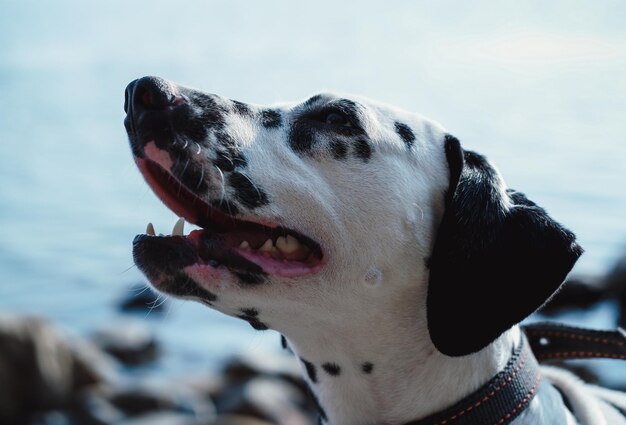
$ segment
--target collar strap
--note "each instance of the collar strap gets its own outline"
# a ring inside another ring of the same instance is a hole
[[[528,405],[538,390],[541,379],[538,363],[530,349],[526,337],[522,335],[522,342],[514,351],[512,356],[505,368],[479,389],[451,407],[422,419],[404,424],[407,425],[505,425],[511,423]]]
[[[626,360],[626,332],[622,328],[612,331],[587,329],[550,322],[539,322],[531,324],[522,327],[529,340],[532,349],[537,359],[541,360],[554,359],[587,358],[609,358]]]

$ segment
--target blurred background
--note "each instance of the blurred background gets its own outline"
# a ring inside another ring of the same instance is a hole
[[[626,3],[621,1],[529,0],[455,2],[451,1],[342,2],[244,1],[166,1],[0,0],[0,312],[39,315],[72,334],[88,336],[130,319],[121,304],[142,291],[144,279],[132,262],[130,241],[152,221],[158,231],[169,232],[176,219],[152,194],[132,162],[123,123],[123,93],[127,82],[145,75],[155,75],[245,102],[264,104],[302,99],[326,89],[363,95],[420,113],[440,122],[467,147],[487,155],[499,168],[510,186],[522,191],[577,234],[586,251],[571,275],[600,278],[614,266],[626,248]],[[279,337],[272,331],[257,333],[246,324],[193,303],[158,299],[149,308],[131,312],[131,319],[150,329],[164,355],[129,374],[171,376],[210,370],[231,354],[279,350]]]

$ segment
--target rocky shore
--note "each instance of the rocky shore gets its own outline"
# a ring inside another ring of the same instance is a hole
[[[86,339],[69,336],[51,323],[36,317],[0,314],[0,425],[268,425],[272,424],[307,425],[314,423],[315,407],[309,398],[306,386],[300,377],[299,365],[289,353],[252,357],[232,356],[218,373],[199,372],[192,375],[167,378],[159,376],[158,371],[151,376],[138,378],[132,371],[154,361],[161,355],[157,340],[140,321],[133,320],[94,332],[91,337]]]
[[[145,324],[130,314],[127,322],[102,327],[86,337],[70,336],[60,328],[41,318],[0,313],[0,425],[313,425],[317,418],[315,406],[301,377],[298,361],[286,350],[282,353],[230,357],[216,374],[202,371],[189,375],[170,377],[160,376],[158,369],[150,374],[137,374],[132,371],[155,362],[163,354],[158,340]],[[603,302],[615,304],[615,323],[606,323],[607,327],[626,326],[626,254],[605,276],[593,277],[572,276],[565,288],[540,312],[544,316],[557,319],[563,314],[586,311]],[[129,312],[154,306],[154,293],[130,291],[117,308]],[[606,384],[597,369],[579,363],[565,365],[589,381]],[[626,388],[626,382],[610,387]],[[613,363],[623,369],[626,363]]]

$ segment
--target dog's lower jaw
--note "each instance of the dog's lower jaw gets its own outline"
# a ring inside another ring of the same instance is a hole
[[[322,423],[337,425],[399,425],[422,418],[450,406],[479,388],[505,367],[514,347],[520,342],[520,332],[518,327],[512,328],[483,350],[464,357],[448,357],[438,352],[431,343],[424,323],[407,326],[406,317],[397,316],[370,321],[367,326],[352,330],[342,327],[342,333],[333,328],[332,339],[327,335],[302,335],[288,336],[290,346],[301,360],[304,375],[319,405]]]

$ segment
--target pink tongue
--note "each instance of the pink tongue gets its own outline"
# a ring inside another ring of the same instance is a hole
[[[300,276],[312,273],[318,270],[321,266],[321,264],[310,266],[301,262],[284,260],[279,260],[268,257],[261,254],[237,248],[234,249],[238,254],[262,267],[266,273],[287,277],[293,277]]]

